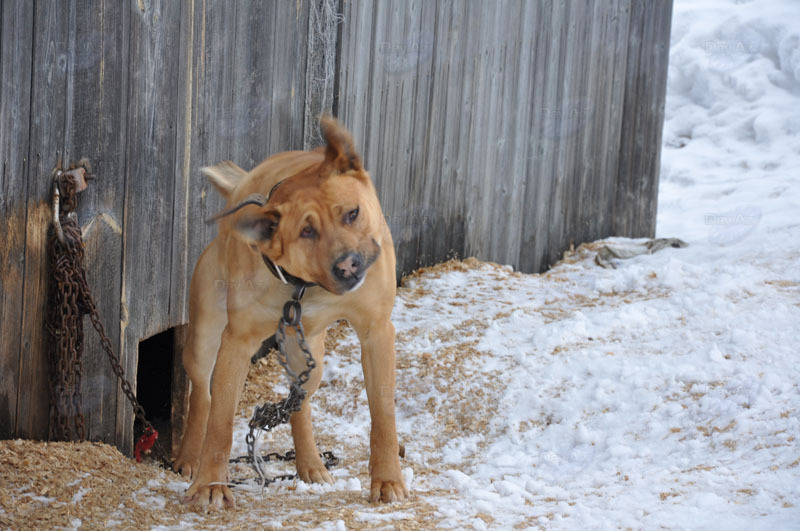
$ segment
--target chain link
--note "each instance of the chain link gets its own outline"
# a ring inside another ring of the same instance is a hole
[[[259,458],[262,465],[267,462],[273,461],[290,462],[296,459],[295,450],[290,450],[283,454],[276,452],[262,454]],[[294,474],[284,474],[271,477],[261,476],[262,480],[262,487],[267,486],[278,481],[288,480],[292,480],[298,477],[296,473]],[[333,452],[329,451],[325,451],[319,455],[324,461],[325,468],[329,470],[339,464],[339,458],[335,456]],[[229,463],[249,463],[252,467],[253,460],[250,455],[246,455],[231,459]],[[232,483],[237,484],[243,484],[246,480],[233,480]]]
[[[85,420],[82,413],[81,394],[81,359],[83,348],[83,316],[88,314],[90,321],[100,337],[101,345],[107,356],[124,394],[132,406],[135,417],[142,423],[146,432],[153,429],[136,397],[130,382],[125,378],[124,370],[105,331],[89,288],[83,264],[84,256],[84,245],[81,232],[74,211],[77,205],[76,191],[77,183],[74,176],[64,172],[56,180],[57,193],[61,196],[61,204],[56,226],[50,237],[50,252],[55,288],[51,295],[50,312],[47,329],[55,344],[55,348],[51,356],[54,369],[51,373],[51,437],[60,440],[71,440],[70,420],[75,424],[75,434],[78,440],[85,440]],[[156,438],[154,447],[158,458],[166,468],[171,469],[171,462],[165,449]],[[63,243],[57,235],[58,231],[63,233]]]
[[[82,319],[88,308],[77,277],[73,272],[78,269],[84,258],[84,251],[79,227],[71,210],[73,203],[69,203],[60,213],[63,242],[59,240],[53,232],[50,236],[49,255],[54,283],[50,291],[46,329],[51,339],[50,404],[50,438],[58,440],[85,440],[85,418],[83,414],[81,383],[83,339]],[[74,190],[74,181],[65,180],[61,183],[54,184],[58,191],[63,184],[67,193]]]
[[[231,463],[248,462],[259,477],[262,488],[279,480],[297,478],[296,474],[282,475],[270,478],[265,475],[264,463],[273,460],[290,461],[296,458],[293,450],[284,454],[272,453],[259,455],[256,446],[257,439],[264,431],[268,431],[277,426],[288,422],[291,414],[300,410],[307,393],[303,386],[308,381],[316,363],[306,341],[304,330],[301,321],[301,311],[300,300],[305,293],[306,285],[300,284],[296,288],[292,298],[285,304],[283,316],[280,320],[275,338],[277,345],[277,358],[290,380],[290,390],[288,396],[276,403],[267,402],[256,407],[249,423],[249,431],[245,438],[249,455],[231,459]],[[286,326],[294,328],[299,348],[303,354],[306,368],[298,374],[291,369],[286,348]],[[321,455],[325,460],[325,467],[329,469],[338,463],[338,458],[331,452],[325,452]]]

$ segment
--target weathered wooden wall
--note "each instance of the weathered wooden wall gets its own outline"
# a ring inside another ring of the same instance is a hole
[[[654,234],[657,184],[672,2],[635,0],[521,0],[424,2],[399,0],[368,2],[344,0],[337,113],[352,130],[376,182],[394,234],[402,273],[455,254],[497,261],[533,273],[552,265],[570,245],[610,235],[645,236]]]
[[[619,0],[410,1],[294,0],[289,1],[163,0],[2,0],[0,12],[0,437],[47,437],[47,377],[43,325],[47,269],[45,249],[51,171],[60,159],[68,163],[88,156],[98,177],[80,197],[79,217],[86,242],[89,277],[105,326],[134,382],[139,341],[187,321],[186,298],[192,267],[216,229],[203,221],[223,205],[197,168],[227,158],[248,169],[274,152],[313,146],[318,134],[313,116],[331,108],[350,128],[374,178],[397,243],[398,274],[457,255],[490,259],[535,272],[554,262],[568,245],[612,234],[641,236],[653,234],[671,1]],[[110,441],[131,452],[132,417],[95,336],[87,331],[84,396],[89,438]],[[344,17],[339,25],[330,15],[332,9]]]
[[[308,2],[147,1],[2,1],[0,144],[2,151],[0,273],[0,437],[47,437],[47,364],[42,346],[46,266],[45,237],[49,219],[50,175],[58,160],[73,161],[88,157],[98,178],[80,197],[78,215],[84,234],[90,283],[112,342],[120,349],[127,373],[135,382],[138,342],[187,320],[188,279],[200,253],[216,231],[204,221],[224,204],[197,169],[227,157],[249,168],[273,152],[303,148]],[[84,396],[89,438],[114,442],[127,452],[131,451],[132,415],[93,333],[87,332]]]

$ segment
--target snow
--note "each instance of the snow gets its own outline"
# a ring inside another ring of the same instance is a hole
[[[92,489],[84,487],[80,487],[73,495],[72,499],[72,503],[75,504],[80,503],[83,499],[83,497]]]

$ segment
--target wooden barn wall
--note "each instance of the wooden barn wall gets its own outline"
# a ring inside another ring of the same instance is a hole
[[[24,339],[20,333],[23,318],[22,309],[25,271],[25,236],[29,133],[30,124],[32,41],[33,10],[28,6],[24,9],[3,1],[0,5],[0,97],[0,186],[0,438],[8,438],[16,433],[15,421],[19,401],[18,392],[20,369],[20,353]]]
[[[536,272],[555,262],[568,245],[609,235],[647,236],[653,233],[671,1],[613,0],[384,1],[320,0],[233,1],[221,0],[4,0],[0,5],[0,411],[0,437],[47,438],[48,426],[48,380],[43,327],[47,274],[45,245],[53,167],[88,157],[98,178],[79,198],[78,217],[83,227],[89,282],[110,340],[119,350],[127,375],[135,382],[139,341],[187,321],[188,282],[195,262],[217,229],[204,221],[224,204],[200,175],[199,167],[228,158],[248,169],[277,151],[313,147],[319,136],[313,117],[331,107],[351,129],[376,183],[396,244],[399,274],[454,256],[476,256]],[[130,454],[133,418],[103,352],[87,321],[83,396],[89,437],[114,443]],[[341,23],[329,17],[331,6],[342,16]]]
[[[304,148],[306,51],[309,9],[306,0],[288,2],[131,0],[77,1],[2,1],[0,133],[2,175],[0,182],[0,371],[0,437],[46,438],[48,430],[47,363],[43,347],[46,274],[45,234],[49,221],[50,173],[60,159],[67,163],[88,157],[98,178],[79,196],[78,216],[84,232],[89,281],[110,339],[119,348],[126,372],[135,383],[138,342],[187,320],[188,279],[200,254],[217,230],[204,221],[225,204],[201,176],[198,168],[228,158],[249,169],[275,151]],[[132,412],[87,321],[87,343],[84,355],[84,409],[90,438],[107,440],[131,452]]]
[[[654,233],[658,167],[672,2],[635,0],[555,0],[439,1],[378,0],[373,2],[343,0],[337,105],[338,116],[350,127],[376,182],[396,243],[400,274],[454,256],[474,256],[507,264],[528,272],[540,272],[557,261],[568,246],[610,235],[649,236]]]

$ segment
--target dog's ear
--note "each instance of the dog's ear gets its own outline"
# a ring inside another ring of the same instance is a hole
[[[235,188],[247,174],[245,170],[230,161],[223,161],[215,165],[201,168],[200,171],[204,174],[220,193],[224,197],[228,199]]]
[[[279,213],[275,211],[269,211],[255,215],[243,216],[236,222],[236,230],[243,238],[247,243],[256,244],[262,243],[271,240],[277,230],[281,217]]]
[[[331,165],[335,171],[342,173],[353,170],[360,172],[363,168],[359,155],[355,152],[351,135],[347,131],[337,120],[330,116],[326,115],[320,119],[322,132],[327,144],[325,150],[325,163]]]

